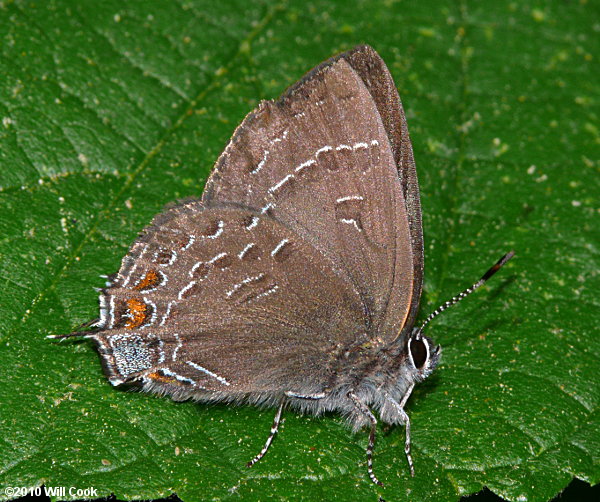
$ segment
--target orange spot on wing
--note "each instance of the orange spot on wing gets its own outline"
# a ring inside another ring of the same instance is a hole
[[[149,270],[146,274],[138,284],[134,288],[135,290],[140,291],[153,288],[157,286],[160,280],[158,273],[154,270]]]
[[[130,329],[134,329],[142,325],[145,320],[147,316],[147,305],[143,302],[137,299],[128,299],[127,302],[128,312],[130,317],[126,324],[125,323],[125,328]]]
[[[171,377],[166,376],[158,372],[154,372],[149,374],[148,373],[147,377],[155,381],[161,382],[164,383],[177,383],[176,379]]]

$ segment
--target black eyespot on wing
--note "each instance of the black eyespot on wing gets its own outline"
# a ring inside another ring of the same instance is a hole
[[[409,348],[414,365],[418,369],[422,369],[426,363],[428,358],[428,350],[425,341],[421,338],[413,338],[409,344]]]

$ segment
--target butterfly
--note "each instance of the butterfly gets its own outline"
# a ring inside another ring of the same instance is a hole
[[[367,453],[368,474],[373,483],[381,484],[374,472],[372,458],[378,421],[406,426],[405,452],[412,475],[414,471],[410,450],[410,419],[404,408],[415,385],[436,369],[441,349],[422,333],[425,323],[487,281],[514,253],[508,253],[470,288],[437,309],[420,328],[414,328],[423,282],[423,239],[418,181],[405,116],[395,84],[382,58],[369,46],[360,46],[319,64],[275,101],[264,101],[243,120],[218,160],[200,199],[175,204],[159,214],[134,242],[117,272],[100,293],[100,317],[89,332],[54,337],[85,336],[95,341],[108,380],[114,385],[131,384],[175,399],[273,406],[277,409],[271,432],[262,450],[248,463],[249,467],[264,456],[278,430],[283,408],[288,406],[305,413],[340,412],[354,428],[371,427]]]

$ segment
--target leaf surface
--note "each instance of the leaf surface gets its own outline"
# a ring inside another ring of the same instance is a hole
[[[0,72],[0,279],[3,285],[0,306],[0,486],[58,486],[95,487],[101,497],[113,493],[120,499],[151,499],[176,493],[184,500],[378,500],[454,500],[487,487],[508,500],[549,500],[576,477],[594,485],[600,478],[599,352],[598,203],[600,154],[597,5],[592,2],[539,3],[444,1],[265,1],[65,2],[7,2],[0,5]],[[267,457],[250,470],[244,464],[261,449],[271,423],[273,410],[200,405],[116,390],[105,379],[91,343],[85,341],[51,342],[45,335],[66,333],[99,315],[95,288],[104,285],[98,275],[113,273],[138,232],[170,201],[200,194],[211,167],[238,123],[262,99],[274,98],[320,61],[362,42],[378,49],[395,77],[406,110],[420,179],[426,246],[426,274],[421,318],[478,278],[502,253],[514,248],[517,257],[483,289],[433,322],[427,333],[443,346],[443,364],[409,399],[416,476],[411,479],[403,452],[403,428],[379,429],[374,468],[386,487],[373,486],[365,472],[366,433],[351,434],[339,416],[307,417],[290,413]]]

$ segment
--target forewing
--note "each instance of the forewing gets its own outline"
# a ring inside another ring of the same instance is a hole
[[[409,314],[404,324],[404,333],[409,334],[415,321],[418,312],[423,280],[424,255],[420,195],[412,145],[404,112],[397,88],[385,63],[375,50],[369,46],[360,46],[337,57],[345,59],[359,75],[373,98],[388,136],[396,164],[409,224],[410,242],[402,241],[398,243],[397,252],[406,252],[406,247],[410,246],[412,261],[412,291]],[[400,281],[395,287],[404,287]]]
[[[348,280],[336,272],[328,259],[296,233],[272,218],[249,210],[225,206],[206,209],[197,202],[174,208],[159,216],[135,243],[123,263],[114,283],[102,293],[101,331],[94,334],[109,379],[114,384],[140,380],[150,389],[177,397],[236,398],[252,393],[297,392],[322,392],[332,377],[329,373],[331,359],[352,341],[365,341],[365,317],[360,297]],[[307,388],[307,380],[315,383]]]
[[[327,256],[338,270],[343,270],[359,292],[369,316],[371,336],[391,342],[415,315],[421,288],[422,264],[422,243],[418,191],[408,136],[399,98],[383,62],[371,48],[361,48],[328,61],[311,72],[276,102],[264,102],[244,120],[219,160],[206,186],[203,200],[207,204],[238,201],[264,214],[270,214],[288,225]],[[388,80],[378,81],[377,72]]]

